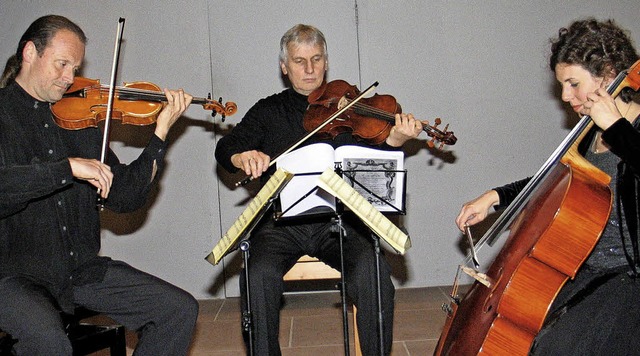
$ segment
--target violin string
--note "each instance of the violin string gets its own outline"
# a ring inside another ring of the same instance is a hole
[[[116,90],[120,93],[125,94],[135,94],[144,95],[159,101],[165,101],[166,97],[164,92],[145,89],[128,88],[119,86],[116,86]],[[193,97],[192,102],[196,104],[209,103],[211,100],[203,98],[197,97]],[[98,89],[102,92],[109,90],[108,86],[103,85]]]
[[[380,116],[387,117],[393,117],[393,114],[390,113],[381,109],[376,108],[366,104],[357,103],[353,105],[355,107],[362,110],[367,111],[365,112],[376,114]]]
[[[383,118],[393,119],[395,115],[381,109],[376,108],[366,104],[361,103],[357,103],[352,106],[359,109],[360,109],[367,113],[373,114]],[[441,131],[431,125],[427,125],[423,124],[423,130],[427,130],[429,132],[433,132],[442,133]]]
[[[116,87],[116,91],[117,89],[120,93],[133,94],[141,94],[148,95],[153,97],[154,96],[164,98],[165,96],[163,92],[144,89],[140,89],[121,87]],[[100,90],[109,90],[108,86],[101,86]]]

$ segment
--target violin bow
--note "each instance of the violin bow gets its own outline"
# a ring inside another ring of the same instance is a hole
[[[106,161],[106,157],[109,145],[109,140],[110,124],[112,116],[113,106],[113,102],[115,94],[115,87],[116,75],[120,50],[120,45],[124,27],[125,19],[121,17],[118,21],[118,25],[115,43],[114,54],[111,74],[108,98],[106,115],[104,127],[100,161],[104,164]],[[102,211],[104,208],[104,201],[98,194],[98,206],[99,206]],[[100,195],[100,189],[97,190]]]
[[[377,87],[379,83],[376,81],[364,91],[342,108],[338,110],[317,127],[287,149],[281,153],[269,163],[268,167],[270,167],[276,163],[282,157],[296,148],[305,141],[319,131],[324,127],[334,120],[341,114],[350,108],[359,101],[370,92]],[[240,181],[235,184],[236,187],[246,185],[254,179],[253,176],[249,176],[244,179]]]

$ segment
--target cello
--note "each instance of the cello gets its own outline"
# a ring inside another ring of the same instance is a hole
[[[552,303],[565,283],[574,277],[597,243],[609,217],[612,201],[609,183],[612,178],[588,162],[578,151],[578,146],[593,126],[591,118],[585,115],[523,189],[478,242],[479,247],[486,243],[490,245],[503,235],[507,235],[504,245],[486,272],[481,273],[463,265],[459,269],[477,279],[463,297],[458,296],[457,276],[450,296],[451,302],[442,306],[447,314],[444,327],[435,351],[435,355],[526,355],[543,325]],[[640,87],[640,60],[628,70],[621,72],[607,90],[615,98],[623,88],[629,87],[637,91]]]

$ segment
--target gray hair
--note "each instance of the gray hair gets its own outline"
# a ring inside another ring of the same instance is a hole
[[[288,45],[291,43],[316,45],[320,44],[323,46],[325,58],[328,58],[327,44],[324,36],[322,32],[314,26],[302,24],[297,24],[287,31],[282,37],[280,43],[280,53],[279,58],[282,63],[286,62],[288,55]]]

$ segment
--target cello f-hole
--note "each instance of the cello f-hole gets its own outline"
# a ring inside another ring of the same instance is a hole
[[[503,267],[499,267],[501,268],[498,270],[494,280],[492,282],[492,287],[491,285],[492,292],[488,296],[483,305],[482,309],[484,313],[494,312],[499,302],[498,298],[502,295],[496,294],[492,291],[494,291],[500,283],[503,275]]]

